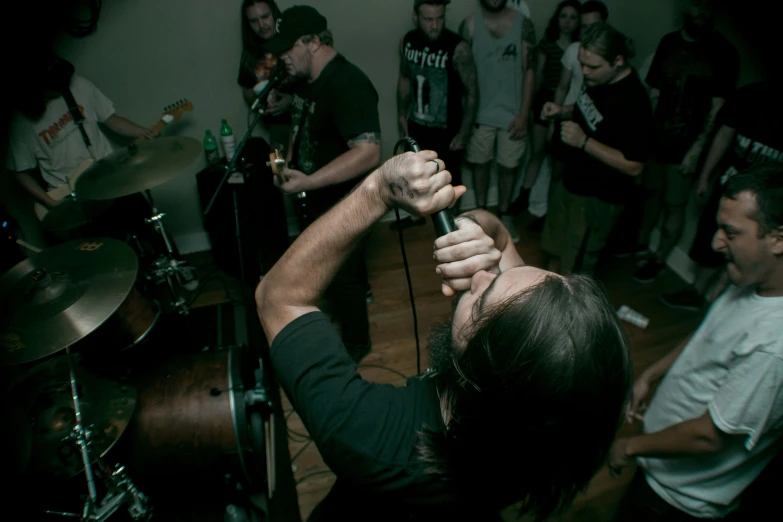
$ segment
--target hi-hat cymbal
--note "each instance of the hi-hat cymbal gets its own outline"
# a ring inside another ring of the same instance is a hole
[[[133,249],[121,241],[109,238],[99,238],[73,241],[48,249],[21,262],[0,278],[0,301],[4,310],[0,320],[0,365],[21,364],[37,360],[64,349],[86,336],[108,319],[119,307],[129,294],[136,280],[138,271],[138,259]]]
[[[33,366],[11,390],[10,397],[24,413],[24,426],[8,426],[14,430],[27,430],[31,450],[25,467],[24,476],[32,479],[55,480],[69,478],[81,472],[84,466],[79,449],[74,440],[69,438],[75,425],[75,416],[67,359],[63,354]],[[90,430],[90,451],[101,458],[113,447],[128,426],[136,406],[137,392],[134,387],[90,373],[77,364],[73,364],[83,425]]]
[[[189,137],[161,137],[119,150],[96,162],[79,176],[75,184],[75,192],[79,198],[97,200],[113,199],[151,189],[168,181],[185,171],[200,155],[202,147],[199,141]]]

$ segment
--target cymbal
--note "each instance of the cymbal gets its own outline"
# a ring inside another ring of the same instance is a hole
[[[118,150],[94,163],[77,178],[74,188],[78,198],[96,200],[114,199],[153,188],[166,182],[180,174],[194,162],[202,151],[201,143],[193,138],[183,137],[160,137]]]
[[[79,448],[73,439],[68,438],[76,424],[67,359],[64,355],[58,355],[31,368],[13,388],[10,395],[24,412],[25,422],[23,426],[10,426],[15,430],[27,430],[30,434],[30,452],[23,476],[31,478],[53,480],[68,478],[81,473],[84,467]],[[137,392],[135,387],[92,374],[74,362],[74,374],[76,379],[82,423],[90,432],[90,449],[93,454],[104,457],[120,438],[129,424],[136,406]]]
[[[72,197],[67,197],[60,201],[46,213],[41,223],[43,228],[52,232],[63,232],[75,229],[91,222],[97,218],[111,206],[112,201],[99,201],[75,199]]]
[[[4,311],[0,318],[0,365],[10,365],[31,362],[62,350],[86,336],[108,319],[119,307],[129,294],[137,278],[138,260],[133,249],[121,241],[109,238],[99,238],[73,241],[48,249],[19,263],[0,278],[0,299]]]

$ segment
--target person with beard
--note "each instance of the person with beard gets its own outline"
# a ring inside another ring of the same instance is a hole
[[[416,140],[421,148],[438,151],[442,159],[450,166],[453,182],[461,185],[461,166],[465,147],[470,136],[475,116],[478,93],[476,70],[470,47],[459,35],[445,28],[446,7],[450,0],[414,0],[413,22],[418,27],[406,34],[400,42],[400,66],[397,91],[398,124],[401,136],[409,136]],[[425,224],[425,218],[415,219],[407,217],[400,221],[403,227]],[[393,223],[391,228],[396,230],[397,223]]]
[[[646,80],[652,89],[650,94],[654,112],[654,128],[652,160],[643,178],[646,192],[642,222],[638,244],[631,253],[649,258],[634,272],[634,279],[641,283],[652,283],[663,271],[668,257],[680,238],[684,227],[686,206],[689,201],[703,151],[712,135],[717,114],[736,87],[740,66],[738,51],[725,37],[715,30],[715,0],[688,0],[681,29],[664,36],[658,46]],[[647,252],[651,234],[660,219],[662,220],[661,239],[655,252]]]
[[[241,23],[243,48],[240,63],[240,68],[237,82],[242,89],[243,97],[248,106],[252,106],[259,92],[263,89],[273,73],[279,65],[276,57],[264,49],[264,44],[275,35],[276,23],[280,16],[280,10],[274,0],[244,0],[242,4]],[[288,142],[291,120],[289,109],[293,98],[289,81],[287,86],[282,86],[269,93],[264,117],[262,121],[269,133],[270,145],[284,149]]]
[[[256,289],[258,315],[271,347],[271,359],[282,386],[326,463],[338,480],[308,520],[366,520],[369,512],[374,520],[500,520],[499,511],[520,500],[522,512],[543,518],[569,505],[604,463],[624,413],[634,374],[624,330],[598,283],[586,276],[563,277],[524,264],[500,219],[482,209],[457,218],[459,230],[435,240],[436,275],[445,296],[454,296],[452,317],[431,332],[429,343],[430,369],[399,387],[369,382],[362,378],[329,320],[316,306],[334,274],[376,222],[395,207],[421,217],[454,205],[466,188],[452,186],[450,174],[434,150],[396,155],[364,179],[357,188],[304,231]]]
[[[471,164],[474,176],[477,207],[486,209],[492,160],[496,158],[498,173],[498,215],[516,243],[520,237],[509,209],[520,163],[525,152],[535,79],[535,30],[530,18],[507,5],[507,0],[480,0],[481,8],[463,20],[458,32],[471,46],[478,76],[479,96],[476,118],[476,124],[466,150],[466,161]]]
[[[635,458],[641,469],[635,477],[618,513],[617,521],[700,520],[732,519],[743,493],[780,450],[783,430],[783,339],[780,334],[783,321],[783,169],[780,164],[754,166],[728,179],[717,215],[718,230],[711,246],[726,259],[732,284],[717,299],[695,333],[666,356],[645,370],[636,381],[627,421],[643,420],[644,434],[616,440],[609,462],[611,472],[618,478]],[[648,409],[644,410],[651,388],[662,379]]]
[[[312,6],[298,5],[285,10],[277,22],[277,34],[265,44],[266,50],[282,59],[288,75],[298,80],[291,109],[292,124],[287,155],[287,165],[282,170],[283,184],[275,177],[274,182],[285,194],[294,195],[305,193],[308,216],[299,226],[307,228],[310,221],[323,214],[353,189],[359,181],[381,162],[381,138],[377,91],[368,77],[334,48],[334,38],[325,18]],[[367,305],[369,286],[363,245],[357,248],[335,277],[327,294],[335,318],[341,326],[342,337],[352,357],[358,362],[371,351],[370,331]]]
[[[605,22],[595,22],[582,30],[579,59],[582,65],[584,86],[574,105],[562,107],[550,101],[543,106],[542,118],[556,121],[552,142],[553,156],[564,162],[562,179],[555,182],[551,191],[549,208],[542,236],[541,248],[550,256],[549,267],[564,275],[577,269],[586,274],[593,274],[601,254],[623,208],[633,191],[636,179],[644,170],[648,155],[651,112],[647,93],[636,72],[629,63],[634,55],[632,41]]]

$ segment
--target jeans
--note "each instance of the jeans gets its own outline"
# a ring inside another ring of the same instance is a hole
[[[700,518],[694,517],[677,509],[658,496],[656,492],[649,486],[643,472],[639,469],[630,485],[617,512],[614,522],[680,522],[714,520],[721,520],[737,522],[734,512],[723,519]]]

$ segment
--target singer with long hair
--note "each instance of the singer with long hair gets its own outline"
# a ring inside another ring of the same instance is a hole
[[[259,285],[255,296],[260,320],[270,345],[272,363],[283,387],[325,462],[337,476],[336,484],[307,520],[363,521],[371,511],[375,521],[423,520],[476,521],[500,520],[500,510],[519,501],[522,511],[539,519],[568,506],[604,463],[630,397],[633,372],[627,340],[610,302],[594,279],[583,276],[564,277],[524,264],[499,219],[482,209],[456,219],[459,230],[436,239],[434,256],[444,295],[454,297],[452,318],[431,331],[428,348],[431,371],[409,378],[404,388],[364,381],[332,325],[317,306],[331,279],[374,224],[395,207],[421,217],[454,205],[466,188],[451,186],[451,174],[435,152],[426,150],[392,157],[332,209],[308,227]]]

